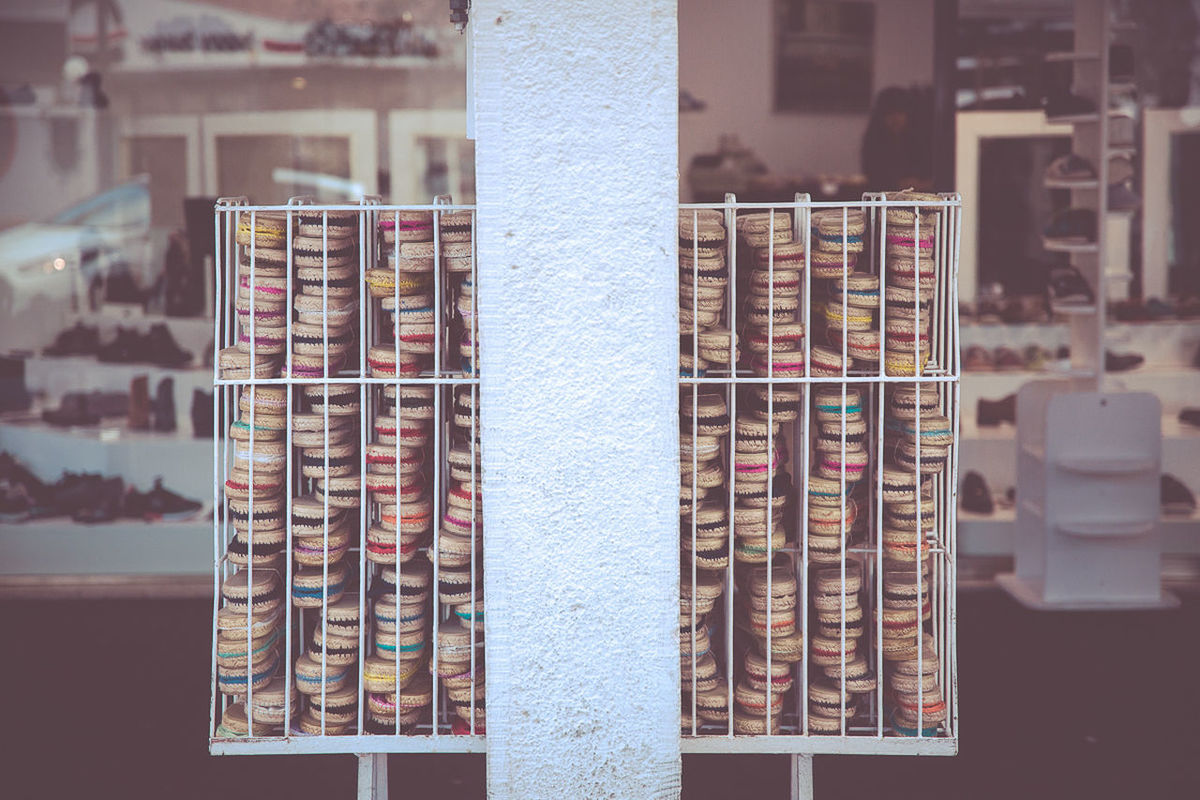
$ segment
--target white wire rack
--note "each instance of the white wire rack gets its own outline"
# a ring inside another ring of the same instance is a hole
[[[684,752],[953,754],[958,750],[955,542],[959,381],[957,275],[962,200],[957,195],[865,194],[860,203],[813,202],[797,194],[792,203],[738,203],[732,194],[721,204],[680,206],[681,598],[682,748]],[[837,553],[817,552],[809,535],[818,430],[815,393],[833,390]],[[888,403],[899,388],[916,392],[910,431],[916,434],[903,469],[889,464],[889,476],[907,471],[913,484],[911,556],[885,546],[885,528],[897,511],[884,502],[884,461],[893,459],[902,434]],[[735,490],[740,450],[754,448],[738,433],[739,421],[754,419],[765,426],[765,497],[748,506]],[[921,417],[947,419],[953,438],[942,469],[930,468],[943,453],[926,444]],[[910,574],[916,614],[901,610],[885,622],[885,575],[892,590]],[[822,621],[811,605],[818,570],[841,598]],[[849,418],[866,423],[865,466],[860,479],[847,469],[847,450],[858,451]],[[727,532],[722,547],[708,538],[703,567],[697,558],[702,524]],[[876,310],[849,301],[856,284],[879,299]],[[722,435],[706,439],[700,424],[702,401]],[[738,349],[755,334],[761,356],[749,365]],[[752,291],[760,325],[749,325],[740,302]],[[852,315],[868,329],[851,359]],[[909,631],[908,652],[899,652],[890,626]],[[886,284],[909,283],[927,289],[889,292]],[[757,690],[747,676],[748,653],[754,653]],[[866,672],[850,691],[847,680],[829,677]],[[814,641],[830,649],[813,665]],[[813,713],[815,690],[827,713]],[[878,356],[862,358],[877,338]],[[862,418],[848,412],[857,398]]]
[[[290,753],[482,752],[484,748],[481,485],[478,462],[475,209],[440,197],[432,205],[384,206],[373,197],[352,205],[320,205],[301,197],[282,205],[250,205],[245,198],[222,198],[215,208],[214,416],[225,428],[214,440],[214,624],[209,742],[212,754]],[[303,570],[294,560],[298,507],[320,530]],[[458,583],[443,587],[443,562],[453,557]],[[305,358],[293,352],[304,336],[318,341]],[[226,483],[245,487],[246,500],[228,499]],[[282,401],[282,414],[265,415],[264,402]],[[394,543],[372,539],[372,533],[390,527]],[[298,449],[300,435],[323,446]],[[373,672],[370,688],[363,672],[369,658]],[[231,562],[231,544],[243,566]],[[340,631],[342,648],[329,642]],[[302,677],[296,660],[307,658]]]

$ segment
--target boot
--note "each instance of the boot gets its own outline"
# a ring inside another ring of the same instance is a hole
[[[174,398],[174,385],[173,378],[167,377],[161,380],[157,388],[154,403],[154,429],[161,432],[172,432],[176,430],[176,416]]]
[[[148,388],[148,378],[145,374],[136,377],[131,381],[130,388],[129,414],[128,425],[131,430],[150,430],[150,402]]]
[[[214,432],[212,398],[212,394],[199,389],[194,389],[191,410],[191,416],[194,438],[213,438]]]

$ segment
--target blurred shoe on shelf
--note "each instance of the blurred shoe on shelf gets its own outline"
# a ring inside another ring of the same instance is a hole
[[[1118,354],[1111,351],[1105,351],[1105,370],[1108,372],[1121,372],[1130,370],[1136,368],[1144,363],[1144,357],[1139,354],[1129,353]]]
[[[197,438],[212,438],[214,434],[213,415],[213,404],[212,393],[199,389],[194,389],[190,413],[192,424],[193,436]]]
[[[994,510],[994,502],[985,480],[980,473],[973,471],[968,471],[964,477],[961,489],[961,504],[963,509],[977,514],[992,514]]]
[[[59,357],[77,355],[95,355],[99,347],[99,332],[97,327],[86,325],[78,321],[73,326],[60,332],[53,343],[42,351],[44,355]]]
[[[1141,197],[1125,182],[1110,183],[1107,194],[1107,203],[1109,211],[1134,211],[1141,205]]]
[[[1090,162],[1084,158],[1073,153],[1068,153],[1052,161],[1047,167],[1044,173],[1044,179],[1050,183],[1061,182],[1065,183],[1092,180],[1096,180],[1096,171]]]
[[[143,338],[144,354],[142,359],[149,363],[168,368],[180,368],[188,364],[192,359],[192,354],[182,349],[172,335],[169,328],[164,323],[155,323]]]
[[[166,377],[159,382],[152,405],[154,430],[161,432],[172,432],[176,430],[176,413],[174,399],[174,380],[170,377]]]
[[[1004,422],[1016,423],[1016,394],[1010,394],[998,400],[991,400],[984,398],[979,399],[977,407],[977,425],[989,427],[997,426]]]
[[[994,366],[991,354],[985,347],[974,345],[967,348],[963,358],[964,364],[964,369],[971,371],[988,371],[993,370]]]
[[[1196,502],[1193,494],[1181,481],[1172,475],[1164,473],[1161,477],[1161,482],[1160,486],[1162,511],[1166,514],[1177,515],[1192,515],[1196,509]]]
[[[993,358],[995,369],[1008,371],[1024,369],[1025,361],[1017,351],[1011,348],[1002,346],[997,348],[993,354]]]
[[[1182,409],[1178,416],[1179,422],[1197,427],[1200,427],[1200,408],[1194,407]]]
[[[1095,102],[1090,99],[1068,91],[1055,91],[1047,95],[1043,100],[1043,109],[1048,120],[1052,120],[1056,118],[1071,117],[1094,114],[1097,110]]]
[[[150,404],[148,384],[148,375],[139,375],[132,379],[130,385],[130,396],[128,418],[128,427],[132,430],[148,430],[150,426]]]
[[[1120,154],[1110,156],[1108,164],[1108,179],[1110,183],[1119,183],[1132,180],[1135,174],[1132,160],[1128,155]]]
[[[124,481],[117,476],[94,483],[86,498],[71,514],[72,519],[77,522],[89,524],[111,522],[119,517],[122,509],[124,494]]]
[[[163,519],[168,520],[184,519],[197,513],[202,507],[201,503],[184,498],[164,488],[161,479],[156,479],[153,487],[150,491],[143,493],[131,488],[126,495],[122,515],[126,517],[141,518],[150,521]]]
[[[1052,311],[1057,307],[1077,307],[1091,305],[1094,301],[1094,294],[1090,286],[1078,269],[1072,266],[1060,266],[1050,269],[1047,278],[1047,299]]]
[[[1046,241],[1063,244],[1087,244],[1094,243],[1096,239],[1096,215],[1092,209],[1080,208],[1069,208],[1056,213],[1042,230]]]
[[[42,412],[42,419],[52,425],[63,427],[97,425],[100,421],[100,417],[89,409],[88,398],[86,394],[78,392],[68,392],[61,398],[59,407],[55,409],[47,409]]]

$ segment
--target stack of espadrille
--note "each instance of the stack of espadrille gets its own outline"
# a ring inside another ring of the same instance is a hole
[[[798,320],[803,283],[804,243],[794,240],[791,214],[787,212],[749,213],[738,217],[737,226],[740,239],[751,249],[753,268],[749,271],[748,292],[743,301],[742,316],[742,335],[751,354],[749,365],[755,375],[775,378],[801,377],[804,373],[804,324]]]
[[[369,693],[365,727],[368,733],[405,733],[421,722],[430,723],[429,718],[422,719],[421,710],[432,702],[432,690],[426,675],[429,650],[431,564],[423,554],[419,554],[396,566],[386,566],[374,577],[370,593],[374,600],[372,611],[374,624],[373,653],[364,660],[362,668],[363,687]]]
[[[726,258],[727,241],[723,215],[717,210],[682,210],[679,215],[679,255],[680,265],[679,306],[681,343],[680,352],[680,376],[704,376],[710,363],[717,365],[729,364],[730,330],[721,326],[721,316],[725,306],[725,293],[730,279]]]
[[[293,223],[297,233],[291,244],[297,291],[292,302],[297,317],[292,326],[291,373],[292,377],[317,379],[337,375],[358,352],[358,218],[355,212],[301,212]]]
[[[888,661],[885,683],[887,699],[892,705],[891,726],[896,733],[907,736],[937,736],[940,725],[946,721],[947,709],[939,679],[941,665],[933,637],[927,633],[920,635],[920,659],[917,658],[917,645],[903,658],[893,658]]]
[[[251,378],[251,355],[254,377],[277,377],[283,360],[282,356],[286,349],[287,297],[289,282],[287,271],[288,223],[283,212],[258,212],[243,212],[239,217],[234,239],[240,246],[237,293],[234,303],[239,323],[237,338],[234,345],[223,350],[220,355],[221,376],[228,379]]]
[[[913,208],[893,207],[887,208],[885,243],[886,262],[885,315],[885,370],[888,375],[907,376],[922,374],[930,356],[931,348],[932,312],[931,301],[937,275],[936,231],[938,214],[936,207],[921,207],[919,203],[941,201],[937,195],[908,191],[888,193],[887,199],[915,203]]]
[[[235,702],[226,708],[222,718],[223,735],[237,736],[274,734],[284,724],[282,702],[277,712],[261,710],[272,706],[268,699],[278,690],[282,693],[282,681],[274,678],[280,666],[283,637],[282,587],[278,571],[272,567],[247,566],[224,580],[221,591],[223,604],[217,615],[217,683],[219,692],[235,698]],[[249,530],[248,520],[231,507],[231,520],[236,531],[242,535]],[[299,704],[293,701],[291,708],[293,716],[299,713]]]
[[[733,723],[735,733],[756,734],[778,733],[785,692],[791,688],[790,667],[802,658],[804,643],[803,625],[797,614],[797,582],[794,561],[784,556],[770,567],[760,566],[744,572],[736,618],[736,626],[749,637],[746,643],[742,674],[734,693],[735,706]],[[770,660],[769,681],[767,666]]]
[[[483,644],[483,578],[482,574],[483,510],[478,389],[470,385],[455,388],[452,429],[454,436],[447,459],[451,482],[446,493],[437,553],[439,569],[438,582],[439,601],[451,610],[451,633],[439,630],[439,659],[438,672],[457,717],[456,723],[470,732],[473,708],[475,733],[484,731]],[[476,680],[472,697],[470,653],[476,652]],[[443,653],[449,658],[442,663]]]

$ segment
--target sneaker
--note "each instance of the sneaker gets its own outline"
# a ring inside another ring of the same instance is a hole
[[[980,514],[992,514],[994,510],[994,503],[989,489],[982,475],[974,471],[968,471],[964,477],[961,490],[961,505],[964,510]]]
[[[171,520],[184,519],[193,515],[202,508],[202,504],[182,497],[162,487],[161,479],[156,479],[153,489],[145,493],[141,493],[132,488],[126,496],[122,515],[127,517],[141,518],[147,521],[164,519]]]
[[[1140,196],[1129,187],[1127,182],[1111,183],[1108,188],[1107,198],[1108,210],[1113,211],[1134,211],[1140,206],[1141,200]]]
[[[53,356],[94,355],[99,347],[99,333],[97,328],[78,322],[72,327],[60,332],[53,343],[43,350],[44,355]]]
[[[994,367],[993,360],[991,354],[986,348],[976,345],[967,348],[963,358],[963,368],[970,371],[991,371]]]
[[[1160,486],[1162,511],[1164,514],[1181,515],[1193,515],[1196,509],[1196,501],[1191,491],[1180,480],[1169,474],[1162,474]]]
[[[1193,408],[1185,408],[1180,411],[1178,418],[1181,423],[1193,426],[1200,428],[1200,408],[1191,407]]]
[[[124,481],[118,477],[103,480],[96,485],[85,503],[75,510],[71,516],[74,521],[87,524],[110,522],[116,519],[120,516],[124,494]]]
[[[1047,167],[1044,174],[1045,180],[1050,183],[1057,182],[1070,182],[1096,179],[1096,173],[1090,162],[1078,155],[1070,153],[1054,160]]]
[[[1141,365],[1144,361],[1144,357],[1138,354],[1128,353],[1120,354],[1105,350],[1105,370],[1108,372],[1121,372],[1133,369]]]
[[[1077,268],[1070,266],[1053,267],[1049,272],[1047,283],[1047,294],[1049,303],[1052,309],[1057,306],[1080,306],[1089,305],[1094,302],[1094,294],[1090,286]]]
[[[1096,216],[1094,210],[1081,208],[1070,208],[1056,213],[1042,231],[1047,240],[1065,244],[1086,244],[1096,242]]]

